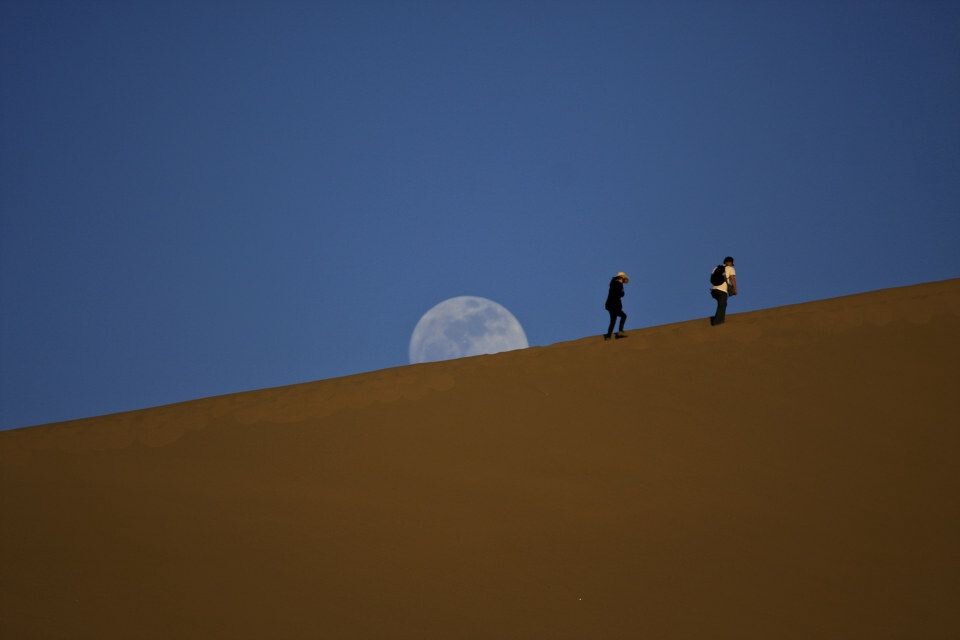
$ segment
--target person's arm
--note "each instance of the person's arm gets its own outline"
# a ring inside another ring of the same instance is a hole
[[[737,295],[737,288],[736,275],[731,275],[729,279],[729,295],[733,296]]]

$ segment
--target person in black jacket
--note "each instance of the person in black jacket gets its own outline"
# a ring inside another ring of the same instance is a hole
[[[619,329],[615,336],[618,339],[628,337],[623,332],[626,315],[623,311],[621,298],[625,295],[623,285],[629,282],[627,274],[621,271],[611,279],[608,295],[605,305],[610,317],[610,321],[607,332],[604,336],[604,340],[610,340],[617,318],[620,317]]]

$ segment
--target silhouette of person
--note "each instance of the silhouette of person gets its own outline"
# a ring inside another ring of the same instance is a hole
[[[734,257],[728,256],[724,258],[723,264],[716,267],[714,273],[718,275],[716,282],[712,273],[711,278],[711,282],[712,286],[710,291],[711,295],[717,302],[717,306],[715,314],[710,319],[711,326],[716,326],[725,322],[725,314],[728,297],[737,295],[736,272],[734,266]]]
[[[608,329],[604,337],[605,340],[610,340],[617,318],[619,318],[619,329],[615,336],[618,339],[628,337],[623,332],[624,328],[624,324],[627,317],[623,310],[621,298],[625,295],[623,285],[629,282],[627,274],[621,271],[611,279],[607,298],[605,304],[605,309],[608,311],[610,318]]]

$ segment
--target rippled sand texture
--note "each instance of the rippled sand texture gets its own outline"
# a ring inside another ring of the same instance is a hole
[[[631,332],[630,339],[606,343],[598,336],[542,348],[389,370],[0,434],[0,636],[7,638],[818,638],[957,637],[960,626],[954,607],[960,598],[960,419],[956,418],[960,361],[960,279],[731,316],[726,325],[711,329],[705,319]]]

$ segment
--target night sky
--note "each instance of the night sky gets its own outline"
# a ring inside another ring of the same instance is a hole
[[[0,428],[18,427],[405,365],[411,332],[423,313],[444,299],[463,295],[488,297],[511,310],[534,347],[596,334],[606,331],[606,284],[618,270],[631,275],[624,301],[628,330],[711,315],[708,273],[728,253],[736,258],[740,295],[730,301],[731,313],[960,276],[960,4],[951,2],[57,2],[2,0],[0,15]]]

